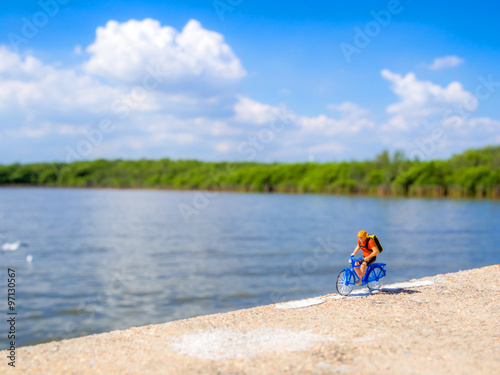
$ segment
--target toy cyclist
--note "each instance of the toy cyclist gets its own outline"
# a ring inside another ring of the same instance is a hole
[[[351,255],[353,257],[361,249],[362,249],[364,260],[360,260],[355,263],[357,265],[361,264],[361,266],[354,268],[355,272],[359,277],[355,284],[357,285],[361,285],[363,277],[369,265],[375,262],[377,255],[381,253],[377,246],[373,237],[372,236],[368,237],[367,233],[364,229],[358,232],[358,241],[357,246],[354,251]]]

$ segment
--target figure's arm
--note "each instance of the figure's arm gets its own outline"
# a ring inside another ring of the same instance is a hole
[[[372,253],[368,256],[363,259],[367,262],[372,258],[380,254],[380,252],[376,245],[374,245],[371,250],[372,250]]]
[[[351,255],[351,256],[355,256],[355,255],[360,249],[360,248],[359,244],[358,244],[354,251]]]

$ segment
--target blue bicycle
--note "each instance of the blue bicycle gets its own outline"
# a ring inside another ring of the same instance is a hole
[[[351,268],[344,268],[337,277],[336,287],[339,294],[346,296],[352,292],[356,282],[359,278],[354,269],[356,267],[360,267],[360,265],[355,265],[355,262],[363,260],[363,257],[354,259],[352,255],[350,258]],[[382,286],[386,273],[385,268],[386,264],[382,263],[373,263],[368,266],[365,274],[362,280],[361,286],[367,285],[370,290],[379,290]]]

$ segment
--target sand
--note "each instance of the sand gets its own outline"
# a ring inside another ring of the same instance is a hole
[[[17,349],[16,369],[7,366],[7,351],[0,351],[0,374],[296,374],[322,374],[345,373],[383,374],[497,374],[500,363],[500,265],[487,267],[421,279],[387,287],[376,294],[357,288],[349,298],[333,294],[304,300],[265,306],[141,327],[21,348]]]

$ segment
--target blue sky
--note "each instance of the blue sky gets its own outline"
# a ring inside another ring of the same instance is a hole
[[[444,158],[467,149],[500,143],[500,27],[495,18],[500,9],[496,2],[470,2],[390,1],[289,3],[242,0],[192,1],[107,1],[49,0],[6,2],[0,14],[0,163],[110,158],[194,158],[204,160],[321,161],[371,158],[383,150],[403,149],[410,156],[425,159]]]

